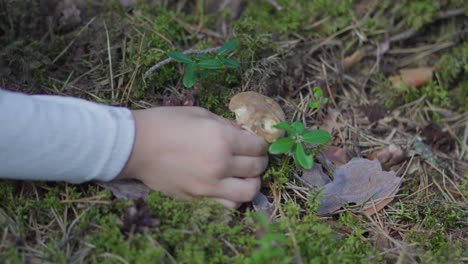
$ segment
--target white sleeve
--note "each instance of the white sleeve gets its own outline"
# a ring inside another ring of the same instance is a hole
[[[130,156],[133,147],[135,131],[134,120],[130,110],[125,108],[106,106],[75,98],[40,95],[33,96],[6,91],[0,88],[0,178],[8,179],[50,181],[64,181],[72,183],[80,183],[92,180],[108,181],[113,179],[120,173]]]

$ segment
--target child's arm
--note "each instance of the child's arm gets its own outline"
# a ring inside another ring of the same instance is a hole
[[[53,96],[32,96],[0,90],[0,178],[7,178],[23,180],[65,181],[73,183],[79,183],[94,180],[108,181],[112,179],[121,171],[131,152],[134,138],[134,121],[131,113],[128,109],[104,106],[76,98]]]
[[[231,208],[252,199],[260,187],[259,176],[268,165],[267,143],[261,138],[233,126],[226,120],[204,109],[195,107],[163,107],[131,112],[127,109],[100,105],[79,99],[54,96],[30,96],[0,90],[0,178],[27,180],[63,181],[79,183],[91,180],[109,181],[117,177],[139,179],[150,187],[171,195],[185,198],[200,197],[210,197]]]

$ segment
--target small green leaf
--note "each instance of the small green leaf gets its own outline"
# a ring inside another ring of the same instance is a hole
[[[195,59],[198,60],[207,60],[211,58],[204,54],[197,54],[196,56],[195,54]]]
[[[313,90],[314,97],[317,98],[317,99],[322,97],[323,95],[323,90],[319,87],[314,87]]]
[[[317,109],[319,107],[319,103],[315,101],[311,101],[313,102],[310,102],[310,105],[311,109]]]
[[[312,144],[322,144],[326,143],[331,140],[331,136],[329,132],[324,130],[313,130],[311,131],[306,133],[302,135],[302,140],[305,142]]]
[[[284,130],[288,133],[290,134],[294,134],[294,129],[286,122],[283,121],[274,126],[277,129]]]
[[[303,146],[302,143],[299,143],[295,145],[293,152],[293,156],[295,163],[306,169],[311,169],[314,163],[314,161],[312,155],[308,155],[306,154]]]
[[[329,99],[325,97],[326,98],[322,98],[321,103],[323,105],[327,104],[329,100]]]
[[[192,59],[188,56],[180,52],[176,51],[170,51],[166,53],[168,54],[167,55],[174,60],[178,62],[185,63],[187,64],[192,62]]]
[[[219,49],[218,54],[221,55],[227,54],[233,52],[236,48],[237,45],[236,42],[232,41],[228,41]]]
[[[296,121],[291,124],[292,128],[296,131],[297,134],[301,135],[305,132],[305,128],[302,122]]]
[[[185,87],[189,88],[193,87],[197,79],[196,72],[196,64],[194,63],[189,63],[185,68],[185,69],[183,77],[183,83]]]
[[[272,154],[276,155],[277,154],[282,154],[287,152],[292,149],[292,148],[294,144],[295,143],[293,139],[289,138],[279,138],[270,145],[269,149],[269,153]]]
[[[216,59],[208,59],[206,60],[205,60],[198,62],[198,65],[203,68],[210,69],[216,69],[223,68],[223,64],[220,60]]]
[[[238,68],[240,67],[240,63],[235,60],[227,58],[227,59],[224,60],[225,65],[229,68]]]

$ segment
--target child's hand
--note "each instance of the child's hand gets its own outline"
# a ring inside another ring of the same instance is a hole
[[[192,107],[162,107],[145,110],[133,111],[136,124],[136,135],[135,144],[130,158],[120,177],[125,178],[135,178],[140,180],[150,187],[170,195],[184,198],[207,197],[217,200],[226,207],[231,208],[237,207],[243,202],[251,201],[260,187],[260,174],[266,169],[268,162],[267,150],[269,145],[261,138],[249,132],[235,127],[229,121],[202,108]]]

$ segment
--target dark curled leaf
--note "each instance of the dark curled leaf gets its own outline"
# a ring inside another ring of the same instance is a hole
[[[134,180],[116,180],[109,182],[97,182],[98,185],[106,189],[110,190],[117,199],[132,199],[134,200],[142,198],[145,199],[150,192],[150,188],[138,181]]]
[[[374,205],[378,208],[383,208],[383,206],[389,203],[398,190],[401,179],[392,171],[383,171],[379,162],[375,160],[371,161],[367,159],[355,158],[346,164],[337,168],[334,174],[334,180],[323,187],[323,196],[318,211],[318,215],[325,215],[332,214],[345,205],[353,203],[360,207],[359,212],[369,213],[368,209],[373,207]]]
[[[123,221],[120,228],[123,234],[127,237],[131,234],[136,233],[144,233],[145,229],[149,229],[157,227],[160,225],[160,220],[154,217],[152,212],[150,208],[146,205],[144,201],[140,199],[130,206],[125,209],[125,213]]]
[[[167,52],[168,56],[174,60],[178,62],[185,63],[191,63],[192,61],[192,59],[188,56],[180,52],[176,51],[171,51]]]
[[[316,187],[320,187],[325,185],[331,182],[330,177],[326,174],[324,172],[321,164],[315,163],[311,170],[303,170],[303,173],[301,178],[308,186],[312,188]]]
[[[258,191],[252,202],[252,204],[255,210],[258,211],[264,212],[268,219],[272,219],[275,208],[275,206],[271,203],[269,202],[267,198],[263,193],[259,192]]]

